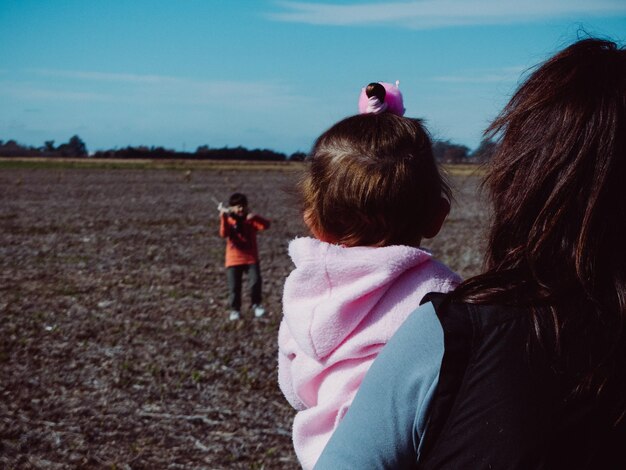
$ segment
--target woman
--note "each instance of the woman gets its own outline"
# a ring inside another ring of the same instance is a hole
[[[501,140],[485,180],[494,208],[484,274],[466,281],[454,293],[433,295],[404,324],[375,361],[349,411],[319,459],[316,469],[416,468],[483,469],[626,468],[626,150],[626,51],[607,41],[586,38],[570,46],[539,67],[520,88],[487,132]]]

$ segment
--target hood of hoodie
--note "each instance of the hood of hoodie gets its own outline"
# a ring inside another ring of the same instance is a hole
[[[296,267],[286,279],[283,296],[284,318],[294,339],[307,354],[320,360],[327,356],[352,333],[367,316],[398,278],[408,271],[432,259],[431,255],[422,249],[405,246],[367,247],[344,247],[327,243],[311,238],[297,238],[290,243],[288,252]]]

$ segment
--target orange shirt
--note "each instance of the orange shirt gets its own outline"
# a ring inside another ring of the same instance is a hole
[[[257,231],[263,231],[270,227],[270,221],[258,215],[249,214],[248,217],[238,222],[236,218],[228,215],[221,216],[220,221],[220,228],[219,235],[227,239],[225,259],[225,266],[227,267],[239,265],[254,264],[259,262],[256,235]]]

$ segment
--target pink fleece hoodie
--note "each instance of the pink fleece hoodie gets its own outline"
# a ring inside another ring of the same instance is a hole
[[[366,372],[379,352],[411,312],[417,308],[424,295],[429,292],[446,292],[451,290],[461,281],[458,276],[424,250],[407,246],[369,247],[344,247],[327,243],[311,238],[298,238],[289,243],[289,253],[296,267],[286,279],[283,297],[284,316],[279,329],[279,386],[290,404],[298,411],[293,423],[293,440],[296,453],[303,468],[309,469],[313,467],[335,428],[348,409]]]

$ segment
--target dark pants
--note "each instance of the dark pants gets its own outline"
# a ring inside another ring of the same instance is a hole
[[[232,266],[227,268],[227,278],[229,290],[229,304],[231,309],[239,311],[241,308],[241,299],[242,277],[243,273],[247,272],[252,304],[260,304],[262,299],[262,280],[260,272],[260,264],[256,264]]]

